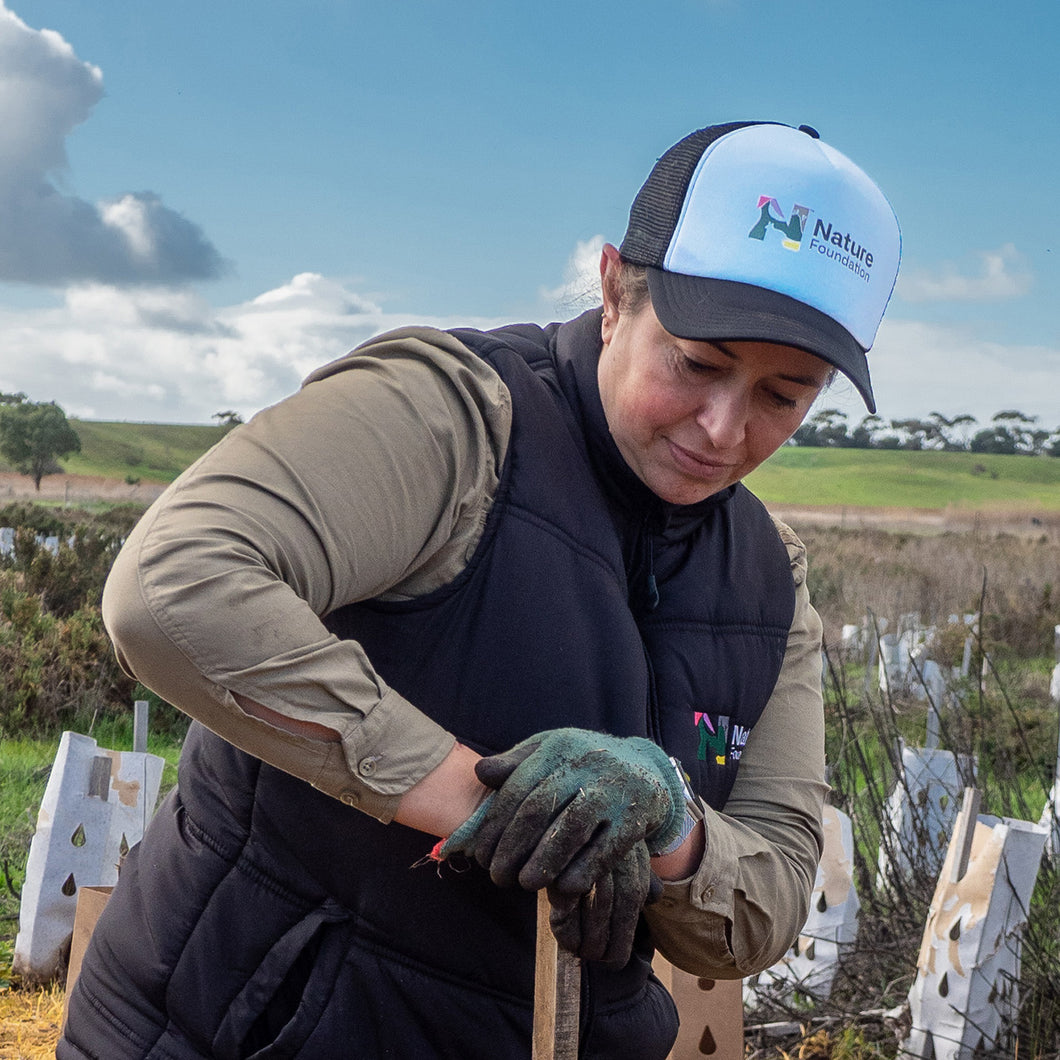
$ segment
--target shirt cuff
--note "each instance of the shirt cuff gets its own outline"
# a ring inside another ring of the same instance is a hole
[[[402,796],[443,761],[455,745],[455,737],[394,691],[389,688],[378,703],[344,735],[341,745],[334,745],[312,785],[328,794],[386,823],[391,821]]]

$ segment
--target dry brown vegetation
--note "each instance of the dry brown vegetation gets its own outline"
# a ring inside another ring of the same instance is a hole
[[[839,643],[843,625],[872,621],[895,631],[902,616],[918,613],[922,624],[941,627],[932,655],[948,672],[960,663],[968,631],[964,624],[948,626],[950,615],[982,614],[969,675],[954,676],[947,691],[940,748],[976,758],[984,814],[1038,821],[1057,767],[1057,705],[1049,699],[1049,680],[1055,657],[1055,628],[1060,622],[1060,529],[1054,520],[1024,514],[991,523],[984,519],[964,528],[945,528],[910,513],[891,512],[870,526],[865,513],[848,513],[844,525],[830,524],[822,513],[784,512],[809,550],[811,595],[824,620],[828,671],[826,679],[827,742],[834,804],[852,817],[855,841],[854,878],[861,906],[858,940],[846,957],[830,998],[815,1005],[782,1003],[751,1018],[752,1026],[771,1021],[792,1026],[785,1036],[748,1030],[748,1056],[868,1059],[894,1057],[908,1026],[907,994],[916,974],[916,959],[938,870],[923,863],[898,892],[881,893],[875,878],[885,800],[895,783],[898,740],[923,747],[928,704],[919,696],[881,694],[874,670],[865,675],[865,653],[844,651]],[[1019,1019],[1013,1038],[997,1049],[977,1052],[976,1057],[1057,1059],[1060,1047],[1060,864],[1047,856],[1042,862],[1023,945]]]
[[[868,610],[894,624],[901,614],[918,612],[924,624],[946,625],[949,616],[982,611],[986,641],[1006,646],[1006,651],[1026,658],[1049,654],[1053,651],[1053,627],[1060,622],[1060,527],[1032,524],[1028,518],[1018,530],[981,528],[935,531],[794,524],[809,551],[811,596],[825,623],[826,644],[836,643],[844,623],[860,623]]]

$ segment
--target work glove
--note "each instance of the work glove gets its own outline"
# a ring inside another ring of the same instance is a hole
[[[595,883],[612,873],[638,841],[644,841],[648,855],[660,852],[677,836],[684,816],[684,794],[674,766],[661,747],[642,737],[615,737],[572,727],[538,733],[504,753],[482,759],[475,765],[479,781],[497,790],[439,847],[442,858],[461,851],[487,869],[495,883],[533,890],[550,887],[565,895],[587,894]],[[619,890],[628,889],[624,878]]]
[[[622,968],[629,960],[641,909],[661,895],[664,886],[650,869],[650,855],[646,843],[642,840],[634,844],[609,872],[598,878],[587,893],[566,894],[553,887],[546,889],[551,906],[550,926],[559,946],[585,960],[600,961]]]

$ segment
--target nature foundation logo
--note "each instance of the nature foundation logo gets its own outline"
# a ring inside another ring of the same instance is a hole
[[[798,204],[794,205],[790,217],[786,220],[776,198],[760,195],[758,201],[759,219],[749,233],[749,237],[764,241],[767,232],[771,227],[782,233],[785,237],[781,243],[786,249],[796,252],[800,251],[803,234],[805,230],[810,212],[809,208]]]
[[[711,754],[717,765],[724,766],[730,761],[736,762],[740,759],[750,731],[746,726],[732,724],[730,716],[719,715],[714,721],[704,712],[694,712],[694,723],[699,736],[699,744],[697,750],[697,760],[706,761]]]
[[[810,250],[844,268],[866,282],[870,280],[873,261],[873,253],[851,233],[841,230],[830,222],[817,218],[809,244]],[[748,234],[749,238],[764,241],[769,230],[774,229],[783,234],[782,247],[797,253],[801,248],[811,209],[799,204],[793,206],[790,218],[786,219],[775,197],[760,195],[758,199],[759,218]]]

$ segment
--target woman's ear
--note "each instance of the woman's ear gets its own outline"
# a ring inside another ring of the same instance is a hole
[[[621,286],[619,278],[622,267],[622,263],[617,248],[609,243],[605,243],[601,253],[600,265],[601,287],[603,302],[602,336],[604,343],[608,342],[619,315]]]

